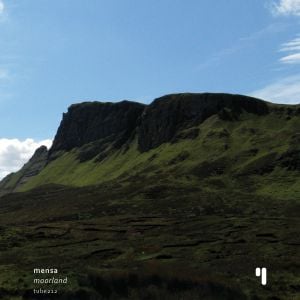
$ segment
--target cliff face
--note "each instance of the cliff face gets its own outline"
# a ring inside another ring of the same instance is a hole
[[[63,114],[63,118],[56,135],[50,152],[50,156],[57,151],[68,151],[76,147],[80,147],[92,142],[99,141],[103,144],[113,143],[116,148],[120,147],[131,137],[136,133],[140,151],[144,152],[157,147],[163,143],[172,141],[176,135],[180,130],[198,125],[214,114],[218,114],[223,118],[238,118],[239,114],[243,111],[260,115],[268,113],[268,105],[263,101],[245,96],[224,94],[209,94],[180,94],[168,95],[157,99],[147,106],[143,104],[127,101],[115,103],[87,102],[70,106],[67,113]]]
[[[157,99],[144,110],[138,132],[139,147],[142,152],[147,151],[160,145],[163,143],[172,141],[180,130],[193,127],[198,125],[214,114],[219,114],[220,117],[227,119],[238,118],[239,114],[243,111],[254,114],[261,115],[268,113],[268,105],[264,102],[260,100],[244,96],[224,94],[205,94],[182,94],[168,95]]]
[[[70,106],[67,113],[63,114],[63,118],[56,135],[51,149],[50,150],[50,155],[55,152],[63,150],[68,151],[75,147],[79,147],[94,141],[100,140],[113,142],[116,147],[120,147],[124,143],[131,137],[137,125],[137,121],[144,110],[145,105],[138,103],[127,101],[123,101],[118,103],[87,102]]]
[[[43,146],[40,146],[35,152],[32,157],[27,164],[25,164],[24,168],[24,172],[20,178],[17,185],[23,185],[33,177],[37,175],[45,166],[47,162],[48,152],[47,147]]]

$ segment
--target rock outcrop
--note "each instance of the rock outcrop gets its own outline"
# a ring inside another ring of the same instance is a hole
[[[168,95],[157,99],[144,110],[138,132],[139,147],[142,152],[147,151],[173,139],[180,130],[192,127],[198,125],[214,114],[219,114],[220,118],[231,119],[237,118],[242,111],[259,115],[268,113],[269,108],[266,102],[253,98],[239,95],[221,94],[214,94],[204,93],[202,94],[180,94]]]
[[[116,147],[120,147],[124,143],[131,137],[137,126],[137,121],[140,117],[145,107],[144,104],[128,101],[124,101],[116,103],[86,102],[69,106],[68,112],[63,114],[63,118],[59,127],[52,146],[50,150],[50,155],[55,152],[63,150],[68,151],[76,147],[79,147],[94,141],[100,140],[113,142]]]
[[[107,102],[87,102],[71,105],[68,110],[68,112],[63,114],[63,118],[59,127],[52,146],[50,150],[50,155],[55,156],[54,153],[58,151],[68,151],[76,147],[80,147],[92,142],[98,141],[97,147],[103,149],[98,145],[110,143],[119,148],[135,134],[137,134],[138,142],[140,151],[144,152],[156,147],[166,142],[170,142],[181,129],[186,129],[198,125],[206,119],[215,114],[219,114],[220,117],[229,119],[237,118],[242,111],[259,115],[268,113],[268,106],[266,102],[246,96],[226,94],[212,94],[208,93],[198,94],[186,94],[179,94],[167,95],[153,101],[150,105],[145,105],[140,103],[125,101],[115,103]]]

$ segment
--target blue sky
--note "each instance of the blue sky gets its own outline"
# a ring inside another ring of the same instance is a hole
[[[0,0],[0,173],[1,169],[1,152],[9,153],[7,144],[13,139],[22,145],[29,137],[34,147],[43,140],[53,138],[64,111],[72,103],[91,100],[114,101],[129,99],[148,103],[158,96],[176,92],[231,92],[257,96],[271,101],[285,103],[300,103],[300,0],[188,0],[160,0],[154,1],[134,0]],[[1,149],[1,139],[6,141]]]

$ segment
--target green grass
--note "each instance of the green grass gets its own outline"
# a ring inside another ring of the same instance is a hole
[[[278,157],[293,146],[292,138],[297,133],[296,128],[300,128],[300,120],[296,116],[288,120],[273,113],[266,116],[256,116],[244,113],[239,121],[223,121],[216,116],[212,116],[199,126],[200,134],[196,139],[181,139],[173,143],[166,143],[154,149],[144,153],[139,153],[136,140],[131,143],[128,149],[113,150],[101,163],[94,160],[80,162],[78,158],[81,149],[74,149],[70,152],[65,153],[55,160],[49,163],[43,171],[21,187],[20,191],[26,191],[44,184],[54,183],[77,187],[81,186],[96,185],[117,180],[126,184],[127,179],[130,183],[132,178],[147,178],[162,177],[192,185],[199,181],[198,173],[202,172],[203,185],[214,189],[215,184],[210,184],[209,180],[204,179],[213,175],[213,170],[220,167],[224,168],[223,176],[218,178],[219,182],[223,182],[224,188],[234,182],[237,189],[244,189],[244,178],[238,176],[241,174],[249,180],[256,183],[252,186],[257,188],[258,193],[278,197],[289,195],[289,197],[298,197],[300,181],[293,172],[282,169],[263,174],[258,174],[262,169],[266,168]],[[205,170],[209,170],[209,174],[205,176]]]

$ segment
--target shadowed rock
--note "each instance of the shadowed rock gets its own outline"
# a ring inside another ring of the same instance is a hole
[[[218,114],[222,119],[236,119],[243,111],[259,115],[267,114],[269,109],[267,103],[261,100],[245,96],[238,95],[205,93],[203,94],[177,94],[164,96],[157,99],[145,109],[142,116],[138,134],[139,149],[144,152],[157,147],[163,143],[172,141],[178,132],[184,129],[198,125],[214,114]]]
[[[50,155],[57,151],[63,150],[68,151],[76,147],[79,147],[98,140],[104,140],[114,144],[114,146],[118,148],[124,144],[132,135],[137,125],[137,121],[144,109],[145,105],[138,103],[126,101],[116,103],[86,102],[69,106],[68,112],[63,114],[63,118],[59,127],[52,146],[50,150]]]

